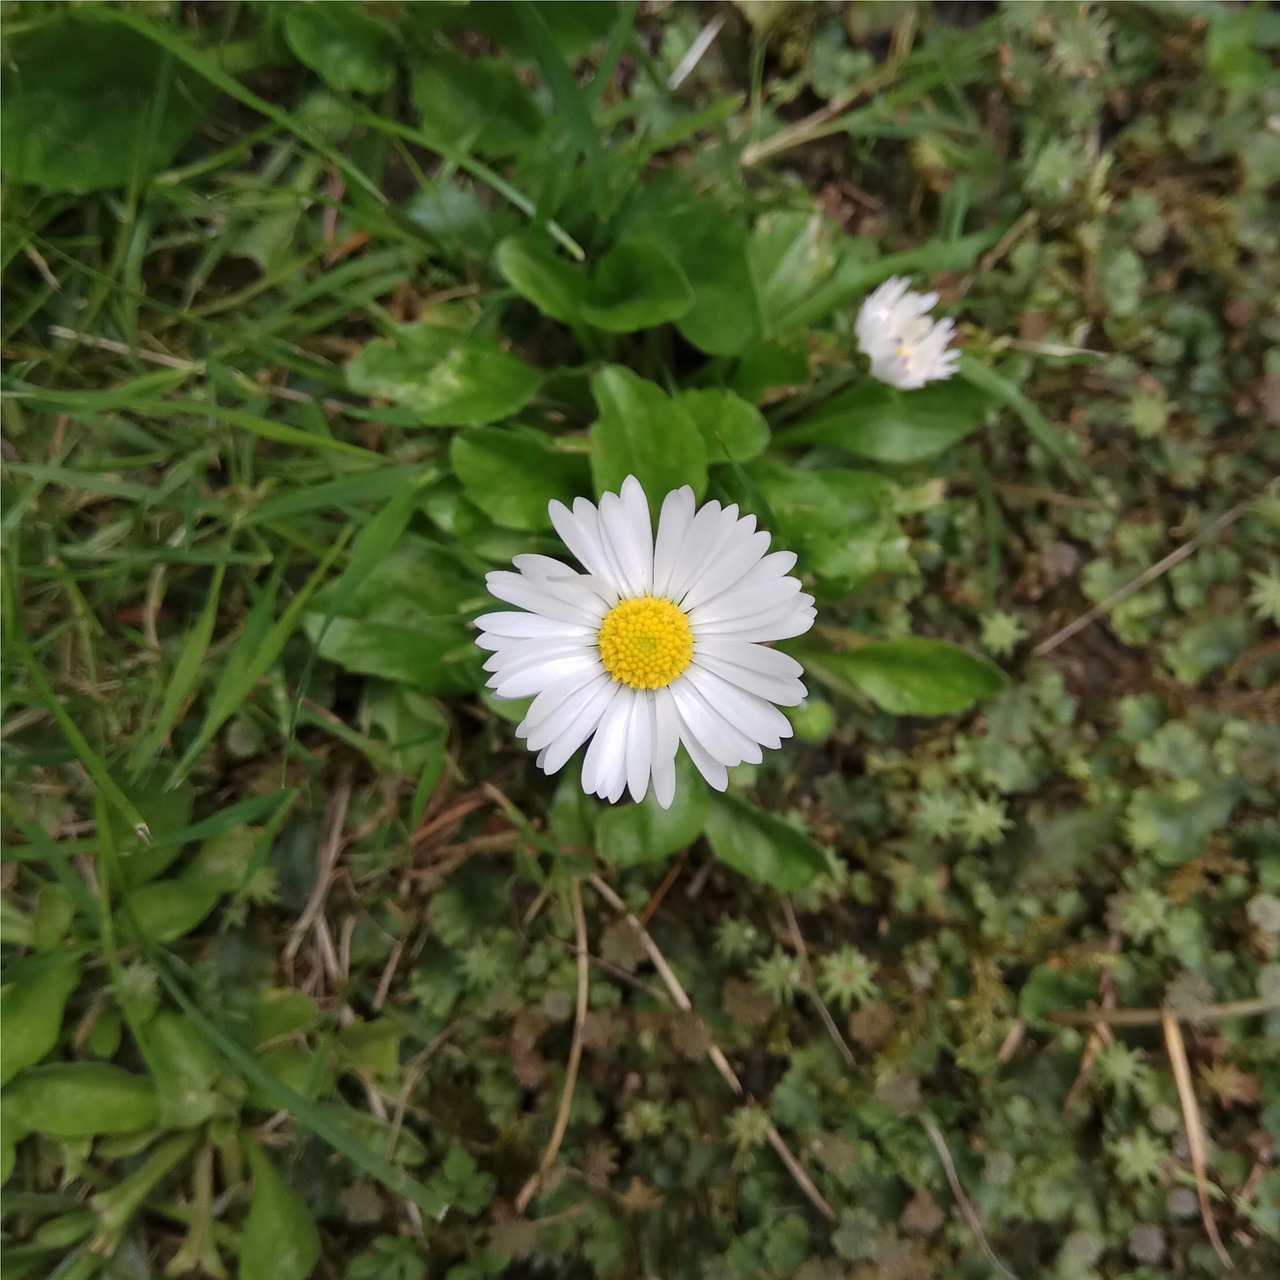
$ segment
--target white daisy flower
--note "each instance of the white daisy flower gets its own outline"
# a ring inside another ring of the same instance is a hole
[[[939,299],[936,293],[920,294],[909,290],[909,279],[893,276],[866,298],[857,316],[856,329],[859,350],[870,358],[872,375],[879,381],[904,390],[917,389],[932,381],[950,378],[955,372],[960,352],[946,349],[956,330],[952,319],[933,321],[927,316]]]
[[[797,559],[790,551],[766,554],[771,538],[735,506],[710,501],[699,509],[688,485],[666,495],[654,537],[648,502],[640,481],[628,476],[619,493],[604,494],[598,506],[580,497],[571,510],[554,500],[548,508],[553,525],[585,573],[543,555],[517,555],[514,572],[492,572],[486,579],[492,595],[524,611],[488,613],[477,619],[491,687],[500,698],[534,698],[518,730],[546,774],[556,774],[589,738],[581,778],[584,791],[616,802],[626,789],[639,802],[652,784],[658,804],[667,809],[674,799],[676,756],[681,743],[712,788],[726,789],[728,766],[762,761],[762,747],[777,748],[793,729],[777,705],[798,705],[806,695],[799,662],[764,645],[809,631],[815,617],[812,599],[790,573]]]

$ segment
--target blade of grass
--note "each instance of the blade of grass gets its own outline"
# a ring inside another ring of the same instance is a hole
[[[216,568],[204,609],[183,643],[181,652],[166,686],[165,696],[159,712],[149,732],[139,738],[129,758],[129,773],[135,780],[151,766],[180,718],[184,705],[199,679],[213,633],[225,574],[225,563]]]
[[[343,529],[307,581],[291,601],[278,621],[259,638],[260,621],[264,615],[269,618],[275,593],[264,594],[246,626],[210,701],[201,730],[170,774],[169,787],[185,777],[201,753],[224,723],[247,698],[262,677],[273,666],[296,627],[311,596],[320,585],[351,537],[352,526]]]
[[[1061,462],[1065,469],[1079,481],[1098,491],[1096,479],[1080,460],[1064,436],[1034,404],[1014,385],[995,370],[982,364],[967,353],[962,353],[958,368],[960,376],[973,386],[988,393],[1015,413],[1035,439],[1044,449]]]
[[[517,21],[532,49],[552,97],[563,116],[580,155],[586,160],[593,206],[598,206],[600,185],[605,162],[604,152],[585,95],[577,83],[544,19],[529,0],[523,0],[514,7]]]
[[[26,637],[20,629],[13,632],[11,641],[18,650],[20,659],[35,685],[40,701],[53,716],[75,755],[104,797],[144,840],[150,840],[149,828],[142,816],[111,776],[104,759],[91,745],[54,691]]]
[[[311,648],[292,703],[285,737],[286,747],[281,760],[282,774],[287,774],[289,759],[288,745],[293,741],[300,706],[308,688],[314,664],[329,628],[356,588],[389,553],[406,528],[415,508],[420,489],[434,478],[428,475],[406,485],[360,532],[354,542],[349,560],[333,589],[327,612],[317,637]]]
[[[131,12],[104,7],[102,15],[134,31],[169,52],[213,85],[290,133],[321,155],[350,181],[362,188],[379,204],[386,205],[387,198],[374,181],[315,131],[302,123],[297,116],[281,109],[249,90],[212,58],[175,33]]]

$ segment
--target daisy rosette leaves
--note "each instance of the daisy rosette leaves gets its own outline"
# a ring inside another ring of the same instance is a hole
[[[581,780],[584,791],[615,803],[626,791],[639,804],[652,789],[658,806],[671,809],[676,793],[678,752],[682,746],[701,777],[718,792],[728,786],[728,769],[743,763],[761,764],[764,748],[777,748],[793,729],[779,706],[796,706],[807,696],[799,662],[767,645],[808,632],[815,618],[814,604],[793,575],[794,552],[769,552],[770,536],[756,528],[756,518],[713,500],[698,508],[694,492],[687,484],[666,494],[655,529],[645,488],[630,475],[616,492],[605,493],[598,505],[579,497],[571,507],[552,501],[549,513],[556,530],[585,573],[544,555],[516,556],[514,570],[488,574],[489,592],[518,611],[490,612],[477,619],[491,689],[502,699],[534,698],[517,730],[548,775],[560,771],[585,743]]]
[[[992,661],[947,642],[911,637],[895,640],[870,642],[842,652],[819,655],[806,659],[815,676],[839,692],[864,694],[883,709],[895,714],[942,715],[963,711],[979,699],[1002,690],[1008,679]]]

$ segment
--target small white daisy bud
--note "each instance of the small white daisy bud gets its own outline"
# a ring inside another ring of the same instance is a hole
[[[930,381],[948,379],[954,374],[960,353],[946,349],[954,334],[954,323],[949,318],[934,322],[928,315],[939,299],[936,293],[920,294],[909,290],[907,278],[894,277],[879,286],[863,303],[855,324],[859,350],[870,358],[872,375],[879,381],[903,390],[918,389]]]

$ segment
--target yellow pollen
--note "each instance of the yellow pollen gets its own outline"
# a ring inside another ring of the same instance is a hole
[[[668,686],[690,665],[693,649],[693,637],[686,617],[674,603],[664,598],[645,596],[621,601],[606,614],[597,635],[602,662],[613,680],[635,689],[654,689]]]

